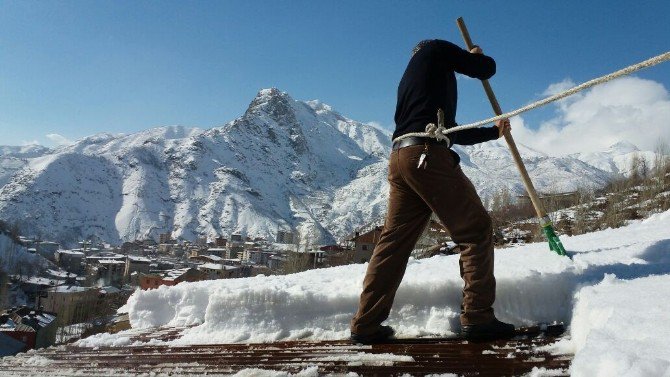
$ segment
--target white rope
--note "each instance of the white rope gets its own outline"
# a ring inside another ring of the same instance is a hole
[[[462,130],[476,128],[486,124],[492,123],[502,119],[506,119],[545,105],[572,95],[578,92],[609,81],[617,78],[670,60],[670,51],[609,74],[583,83],[570,89],[535,102],[510,112],[476,122],[446,129],[439,129],[444,135]],[[427,131],[430,124],[426,127],[426,132],[418,132],[405,134],[393,140],[395,142],[411,136],[424,137],[435,137]]]

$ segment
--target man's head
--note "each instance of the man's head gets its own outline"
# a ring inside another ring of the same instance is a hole
[[[428,40],[423,40],[418,43],[413,49],[412,52],[412,56],[413,56],[422,48],[428,44],[434,40],[432,40],[426,39]]]

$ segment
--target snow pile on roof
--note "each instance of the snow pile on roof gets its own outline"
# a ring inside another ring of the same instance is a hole
[[[57,253],[62,254],[64,254],[76,256],[84,256],[84,253],[79,251],[71,250],[58,250]]]
[[[577,301],[575,306],[571,326],[572,344],[575,355],[571,370],[573,376],[670,376],[670,326],[668,321],[670,310],[670,301],[667,296],[670,291],[670,276],[654,276],[625,281],[608,274],[599,285],[584,288],[576,295]],[[663,259],[670,263],[670,240],[663,240],[648,251]]]
[[[151,263],[151,259],[145,257],[132,255],[128,255],[127,258],[130,262],[137,263]]]
[[[125,264],[125,262],[119,260],[111,259],[98,259],[98,263],[101,264]]]
[[[599,368],[601,362],[609,366],[613,376],[637,371],[654,371],[667,367],[670,345],[661,344],[670,330],[665,313],[670,312],[670,303],[662,297],[670,292],[670,215],[669,211],[619,229],[613,229],[561,239],[573,258],[560,257],[548,251],[546,242],[496,250],[497,297],[495,311],[500,319],[521,325],[558,320],[572,323],[573,342],[566,348],[576,353],[575,368]],[[335,339],[349,337],[348,324],[356,309],[366,265],[350,265],[289,275],[205,281],[135,292],[125,307],[134,328],[147,328],[157,326],[195,326],[185,330],[169,343],[177,345],[198,343],[261,342],[283,339]],[[458,331],[462,283],[459,274],[458,256],[439,256],[430,259],[410,260],[405,277],[396,296],[394,308],[387,323],[396,328],[398,336],[449,335]],[[122,334],[82,340],[82,345],[109,344]],[[585,370],[582,375],[593,375]]]
[[[215,262],[220,262],[224,260],[225,259],[221,257],[216,255],[211,254],[209,255],[203,255],[202,257],[206,259],[208,259]],[[216,249],[213,249],[209,249],[210,252],[214,250]],[[225,252],[225,249],[220,249],[221,250],[224,250]],[[216,250],[220,250],[218,249],[217,248]]]
[[[76,274],[67,272],[67,271],[51,269],[46,269],[46,273],[50,275],[50,276],[62,278],[76,278],[77,276]]]
[[[64,286],[59,286],[47,289],[49,290],[47,291],[54,292],[65,293],[84,292],[88,291],[92,289],[91,287],[84,287],[68,285],[67,286],[63,285]]]
[[[163,276],[164,280],[175,280],[187,273],[190,269],[189,267],[185,267],[185,268],[176,269],[160,272],[161,276]]]
[[[201,265],[198,267],[204,269],[217,270],[222,270],[224,265],[212,263],[205,263]]]

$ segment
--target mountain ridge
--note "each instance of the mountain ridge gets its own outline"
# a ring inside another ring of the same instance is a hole
[[[95,236],[110,243],[157,237],[159,233],[172,231],[174,236],[189,239],[204,235],[210,237],[239,233],[273,239],[278,230],[296,230],[311,243],[331,243],[363,225],[381,220],[385,212],[388,190],[386,179],[391,132],[347,118],[320,101],[298,101],[276,88],[260,90],[242,116],[219,127],[204,129],[175,126],[158,127],[128,135],[101,133],[84,138],[69,145],[18,159],[9,153],[0,156],[0,217],[68,245],[80,238]],[[485,200],[503,187],[519,194],[523,188],[506,146],[499,140],[474,146],[454,146],[462,158],[462,166]],[[573,156],[554,158],[519,144],[523,158],[538,189],[570,190],[582,185],[596,187],[604,185],[614,173],[597,168]],[[14,160],[12,170],[1,168]]]

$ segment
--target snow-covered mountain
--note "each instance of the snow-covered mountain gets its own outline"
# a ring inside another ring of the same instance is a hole
[[[174,236],[192,239],[200,235],[212,236],[237,233],[274,238],[278,230],[296,229],[313,244],[331,242],[368,223],[381,221],[386,209],[388,187],[386,179],[390,140],[390,132],[344,117],[319,101],[299,102],[277,89],[263,89],[252,101],[243,116],[220,127],[205,130],[178,126],[161,127],[129,135],[98,134],[57,149],[36,151],[34,155],[18,157],[12,148],[0,155],[0,167],[14,160],[13,171],[8,168],[0,172],[0,219],[18,222],[26,232],[67,243],[85,237],[96,236],[111,243],[157,236],[171,230]],[[565,191],[581,186],[601,186],[613,175],[573,156],[557,158],[518,145],[539,191]],[[505,187],[521,194],[523,188],[506,146],[501,140],[470,147],[454,147],[462,157],[462,168],[485,198]]]
[[[645,163],[647,168],[652,168],[656,159],[656,153],[651,151],[640,151],[633,143],[622,141],[611,146],[606,150],[601,152],[581,153],[570,155],[573,157],[585,162],[602,170],[616,174],[629,175],[631,171],[633,160],[637,158]]]
[[[313,242],[328,242],[344,232],[347,225],[357,225],[381,216],[384,210],[385,168],[389,147],[388,132],[345,118],[319,102],[300,102],[275,89],[261,90],[243,116],[221,127],[205,130],[174,126],[157,128],[131,135],[98,134],[27,161],[0,190],[0,218],[19,222],[24,229],[64,242],[95,235],[110,242],[157,236],[160,232],[173,231],[174,236],[190,239],[202,234],[210,236],[237,232],[273,238],[278,229],[300,229],[303,234],[313,234]],[[330,222],[345,224],[336,230],[329,229]],[[335,197],[344,198],[334,204]]]

